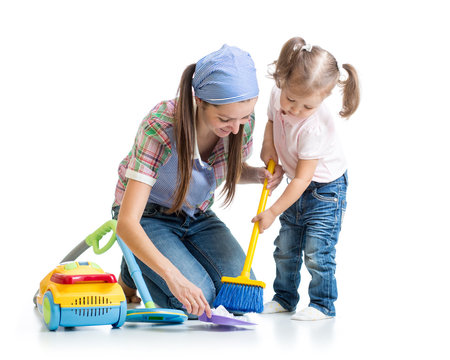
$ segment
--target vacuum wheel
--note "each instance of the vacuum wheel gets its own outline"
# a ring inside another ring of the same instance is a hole
[[[52,295],[51,291],[47,291],[44,295],[43,304],[43,312],[44,322],[48,329],[52,331],[56,330],[59,327],[61,314],[59,305],[54,303],[53,295]]]

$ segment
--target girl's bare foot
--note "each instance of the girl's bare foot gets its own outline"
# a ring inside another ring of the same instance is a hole
[[[136,289],[131,288],[126,285],[123,281],[121,277],[121,275],[119,275],[118,283],[122,288],[126,297],[127,303],[134,303],[139,304],[141,301],[141,299],[138,295],[137,297],[137,293]]]

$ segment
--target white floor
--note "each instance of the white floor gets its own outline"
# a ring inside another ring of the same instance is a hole
[[[361,359],[382,359],[406,358],[449,359],[450,353],[446,345],[449,337],[448,324],[431,312],[427,314],[419,311],[415,314],[377,309],[372,310],[353,307],[354,301],[348,301],[348,306],[341,308],[339,316],[331,320],[308,322],[292,321],[289,313],[270,315],[250,314],[250,319],[259,324],[251,327],[231,327],[214,325],[191,320],[179,325],[163,325],[126,323],[121,329],[113,329],[109,326],[61,328],[54,332],[48,332],[39,313],[28,298],[18,313],[7,312],[6,319],[11,316],[8,326],[2,330],[2,354],[12,350],[16,355],[27,354],[40,359],[61,357],[68,359],[98,356],[116,358],[127,356],[134,356],[154,358],[159,355],[169,359],[178,356],[182,359],[227,359],[255,355],[291,355],[305,358],[309,356],[319,359],[346,359],[350,356]]]

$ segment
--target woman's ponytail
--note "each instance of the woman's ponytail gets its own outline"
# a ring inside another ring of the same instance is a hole
[[[192,79],[195,72],[196,64],[191,64],[183,72],[178,90],[178,95],[175,113],[175,125],[174,125],[178,158],[178,172],[177,189],[174,195],[173,204],[168,213],[171,213],[180,211],[189,189],[192,172],[192,162],[195,144],[195,125],[194,102],[192,91]]]

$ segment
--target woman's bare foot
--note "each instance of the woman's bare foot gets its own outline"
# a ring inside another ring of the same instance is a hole
[[[121,275],[119,275],[118,283],[122,288],[126,297],[127,303],[134,303],[139,304],[141,301],[141,299],[138,295],[137,297],[137,293],[136,289],[131,288],[126,285],[123,281],[121,277]]]

